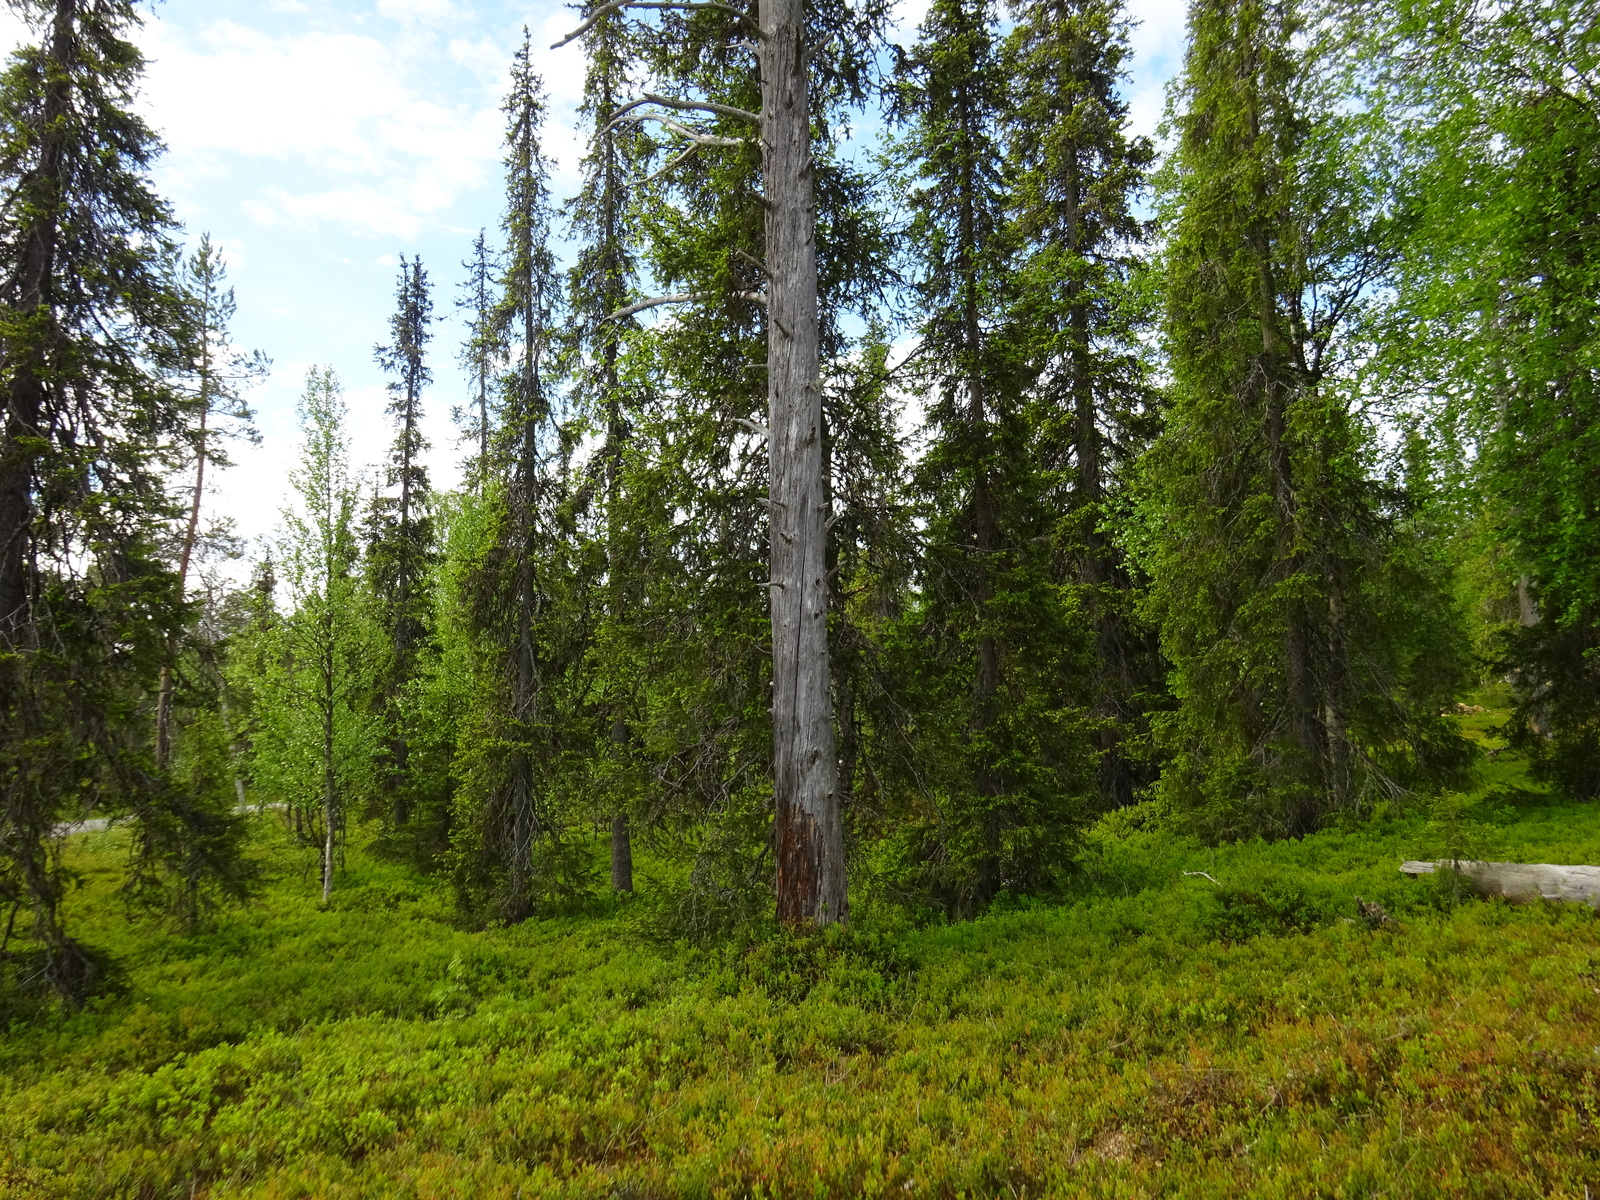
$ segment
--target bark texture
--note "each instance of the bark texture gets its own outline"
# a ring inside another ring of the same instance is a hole
[[[774,777],[776,808],[777,916],[785,924],[824,925],[847,918],[844,842],[838,799],[838,768],[834,740],[827,637],[826,490],[819,366],[815,197],[802,0],[762,0],[762,122],[766,216],[770,462],[771,619],[773,650]]]

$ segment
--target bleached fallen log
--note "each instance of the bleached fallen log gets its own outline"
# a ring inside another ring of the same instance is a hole
[[[1481,894],[1516,899],[1538,898],[1580,902],[1600,908],[1600,866],[1586,865],[1523,864],[1519,863],[1444,860],[1439,862],[1408,861],[1401,864],[1400,871],[1413,877],[1456,868]]]

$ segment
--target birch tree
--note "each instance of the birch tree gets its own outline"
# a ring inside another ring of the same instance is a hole
[[[176,555],[179,592],[185,590],[199,541],[208,469],[224,468],[231,464],[219,445],[222,438],[237,437],[256,442],[252,413],[242,395],[243,388],[263,378],[270,364],[262,353],[245,354],[233,347],[228,327],[237,309],[233,289],[225,286],[227,274],[223,256],[206,233],[185,265],[184,282],[191,298],[195,322],[191,372],[196,412],[193,436],[193,485]],[[171,752],[174,665],[179,648],[175,639],[168,647],[169,662],[163,666],[158,692],[155,752],[158,767],[166,768]]]
[[[257,722],[252,755],[257,788],[299,812],[298,828],[318,847],[322,898],[330,898],[342,859],[348,809],[371,791],[373,763],[383,728],[370,711],[370,697],[377,678],[374,656],[381,645],[371,614],[371,601],[359,573],[359,548],[354,525],[359,493],[349,469],[345,403],[334,371],[316,366],[309,371],[299,407],[302,441],[299,465],[289,474],[297,503],[285,512],[274,558],[287,610],[267,628],[261,678],[252,681]]]

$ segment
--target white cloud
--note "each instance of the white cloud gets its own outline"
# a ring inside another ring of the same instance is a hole
[[[1132,56],[1129,93],[1130,123],[1135,131],[1142,134],[1153,134],[1164,113],[1166,82],[1180,71],[1187,38],[1187,0],[1130,0],[1127,11],[1136,23],[1130,37]]]
[[[407,23],[427,21],[436,21],[455,16],[454,7],[450,0],[378,0],[376,11],[382,16]]]
[[[387,42],[355,33],[310,31],[277,37],[232,21],[217,21],[188,36],[158,22],[151,22],[146,105],[168,141],[167,179],[174,190],[223,172],[239,157],[276,159],[298,170],[284,174],[305,179],[299,188],[285,181],[241,200],[244,210],[262,224],[329,222],[361,234],[410,237],[453,204],[459,195],[490,180],[498,154],[501,121],[486,60],[467,64],[486,79],[480,95],[431,81],[420,48],[404,39]]]

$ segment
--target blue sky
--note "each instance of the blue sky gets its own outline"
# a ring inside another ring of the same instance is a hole
[[[552,107],[545,140],[558,165],[553,184],[558,198],[571,192],[581,136],[574,116],[583,70],[581,47],[545,50],[575,23],[570,8],[547,0],[164,0],[137,37],[150,60],[143,111],[169,145],[155,178],[193,237],[205,230],[226,249],[238,302],[236,341],[273,357],[273,373],[252,395],[264,441],[235,449],[237,463],[208,491],[208,511],[233,517],[239,534],[252,539],[272,532],[285,499],[284,473],[296,454],[295,399],[309,364],[332,364],[346,384],[357,464],[377,462],[387,439],[382,376],[373,364],[372,347],[385,338],[399,254],[420,254],[434,281],[437,313],[429,429],[434,482],[447,487],[457,479],[458,450],[448,414],[466,390],[454,360],[461,330],[453,315],[456,286],[475,231],[498,223],[501,99],[523,24],[529,26]],[[1159,118],[1163,86],[1180,62],[1185,9],[1182,0],[1132,0],[1135,56],[1130,91],[1136,126],[1149,133]],[[900,0],[900,37],[911,39],[926,0]]]

